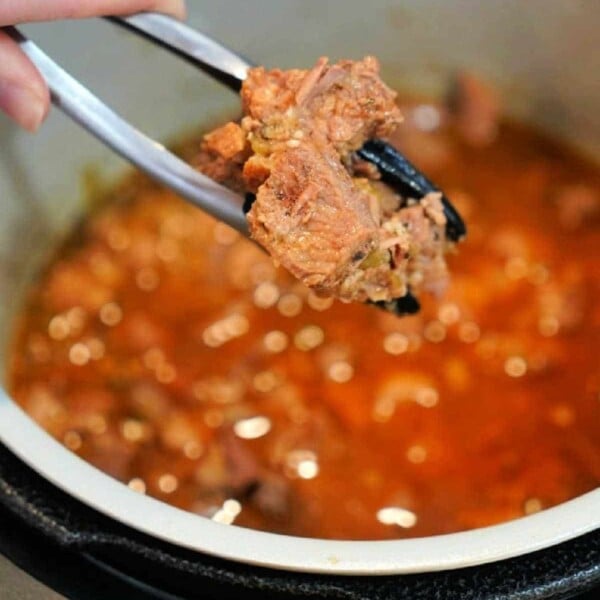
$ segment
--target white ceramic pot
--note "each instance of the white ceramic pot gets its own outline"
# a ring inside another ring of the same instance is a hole
[[[506,0],[486,3],[475,0],[352,1],[320,0],[240,1],[198,2],[189,0],[190,23],[260,63],[284,67],[309,65],[320,55],[357,58],[370,53],[381,57],[385,79],[398,86],[434,94],[443,90],[451,72],[457,68],[472,68],[489,79],[502,91],[509,112],[561,135],[597,154],[600,149],[600,54],[597,50],[597,32],[600,28],[600,5],[583,0]],[[448,535],[395,541],[335,541],[289,537],[218,524],[133,492],[70,453],[32,422],[0,387],[0,440],[35,470],[73,496],[120,521],[173,544],[238,561],[298,571],[355,574],[427,572],[479,564],[524,554],[579,536],[600,526],[600,489],[540,513],[497,526]],[[126,165],[55,110],[38,135],[24,134],[0,116],[0,359],[5,361],[14,317],[21,305],[23,291],[44,258],[82,211],[83,173],[90,170],[107,183],[121,172]],[[194,126],[236,114],[236,97],[189,66],[106,23],[95,21],[31,26],[25,30],[39,45],[143,130],[159,139],[168,139]]]

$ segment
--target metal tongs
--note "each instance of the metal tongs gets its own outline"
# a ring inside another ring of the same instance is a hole
[[[76,122],[134,165],[214,217],[248,236],[248,230],[245,212],[251,204],[252,198],[244,198],[197,171],[156,142],[139,131],[100,100],[14,27],[3,27],[4,31],[15,40],[44,77],[50,90],[53,103]],[[108,17],[108,20],[148,39],[180,56],[237,92],[252,65],[249,61],[207,36],[168,16],[156,13],[141,13],[130,17]],[[404,196],[419,199],[438,188],[393,147],[382,140],[368,140],[357,153],[360,158],[375,165],[379,170],[382,180]],[[449,240],[457,241],[466,234],[466,229],[461,217],[444,195],[442,199],[447,220],[446,233]],[[419,311],[419,303],[410,293],[394,302],[382,303],[382,307],[397,314],[413,313]]]

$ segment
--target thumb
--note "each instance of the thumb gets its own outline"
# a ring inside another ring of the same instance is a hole
[[[4,32],[0,30],[0,109],[21,126],[30,131],[35,131],[43,121],[49,109],[49,92],[41,75],[25,54],[21,51],[17,43]]]

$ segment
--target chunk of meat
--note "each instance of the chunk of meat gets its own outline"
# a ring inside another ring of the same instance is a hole
[[[568,230],[575,230],[587,223],[592,223],[594,219],[600,215],[600,199],[596,191],[590,186],[579,184],[572,184],[559,189],[556,194],[555,201],[558,211],[558,218],[561,225]]]
[[[446,221],[441,200],[441,193],[430,193],[419,202],[409,201],[405,207],[391,213],[383,212],[381,219],[381,240],[378,253],[385,252],[390,254],[390,268],[385,264],[376,269],[366,261],[367,271],[364,286],[368,291],[369,298],[386,300],[390,297],[402,297],[408,290],[422,289],[438,295],[442,293],[448,283],[448,273],[444,255],[447,244],[445,237],[445,227]]]
[[[195,167],[216,181],[223,183],[236,191],[243,193],[245,189],[242,176],[243,165],[250,154],[250,148],[246,138],[246,134],[238,124],[230,122],[204,136],[201,150],[194,162]]]
[[[205,137],[203,151],[211,157],[203,170],[220,181],[242,189],[257,195],[247,215],[252,237],[267,250],[275,260],[319,295],[336,296],[346,301],[391,301],[418,287],[434,271],[437,283],[430,289],[438,289],[445,273],[445,218],[440,199],[432,196],[419,208],[378,181],[380,176],[376,168],[356,159],[354,153],[367,139],[389,135],[403,119],[395,103],[396,94],[380,80],[378,60],[370,56],[360,61],[341,61],[332,65],[322,57],[311,70],[270,70],[260,67],[250,70],[241,90],[244,115],[239,125],[230,123]]]
[[[258,485],[251,497],[252,503],[265,515],[280,522],[289,520],[291,513],[291,492],[289,483],[281,476],[264,473],[258,483]]]
[[[441,199],[441,193],[429,193],[420,202],[398,212],[397,217],[411,234],[410,239],[411,246],[408,255],[404,257],[406,262],[406,273],[405,278],[410,288],[421,288],[427,292],[439,295],[444,291],[448,282],[448,271],[444,257],[445,245],[444,231],[446,220]],[[400,257],[396,253],[395,260],[400,265]]]
[[[251,69],[241,91],[244,113],[250,117],[242,123],[254,137],[268,141],[284,141],[294,137],[299,130],[302,134],[324,136],[335,148],[338,153],[343,156],[359,148],[368,138],[388,136],[403,119],[395,102],[396,94],[379,79],[379,64],[376,58],[370,56],[360,61],[344,60],[328,67],[326,58],[321,58],[311,71],[297,70],[283,71],[276,69],[269,72],[262,67]]]
[[[245,133],[239,125],[230,121],[229,123],[211,132],[204,137],[205,145],[207,149],[221,156],[226,159],[232,159],[244,152],[247,146]]]
[[[242,440],[237,437],[231,429],[226,429],[219,439],[219,445],[212,448],[221,455],[221,459],[211,468],[218,474],[217,479],[213,478],[213,491],[225,498],[232,495],[239,498],[248,497],[255,507],[270,518],[280,521],[286,520],[289,516],[291,508],[291,502],[289,484],[280,476],[270,473],[261,466],[258,459],[249,447]]]
[[[221,442],[227,468],[227,486],[232,493],[237,496],[242,495],[246,493],[256,486],[259,476],[259,465],[255,456],[231,430],[227,430],[221,438]]]
[[[501,109],[500,103],[497,94],[494,89],[481,79],[470,73],[462,72],[457,75],[450,99],[450,108],[455,117],[455,122],[459,133],[466,142],[474,146],[487,146],[496,138]]]
[[[268,248],[273,257],[307,285],[325,293],[339,286],[357,260],[364,258],[377,245],[378,229],[370,214],[366,195],[354,186],[352,180],[332,151],[326,147],[321,149],[309,142],[277,154],[273,159],[270,175],[260,189],[248,218],[253,237],[262,245]]]

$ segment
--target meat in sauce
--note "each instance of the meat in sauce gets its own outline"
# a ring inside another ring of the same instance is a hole
[[[471,227],[460,256],[448,256],[454,276],[440,301],[425,297],[420,314],[401,319],[359,304],[346,304],[313,293],[246,239],[138,175],[109,194],[104,208],[89,217],[48,266],[33,290],[13,347],[8,380],[12,395],[37,422],[74,452],[135,490],[221,522],[296,535],[346,539],[383,539],[440,534],[494,524],[547,508],[600,485],[600,256],[600,175],[597,167],[568,148],[522,125],[497,120],[485,145],[465,134],[456,112],[436,103],[401,101],[406,123],[390,138],[412,160],[442,184]],[[186,158],[205,163],[210,153],[223,157],[212,168],[238,174],[243,170],[245,135],[208,136],[198,157],[198,139],[189,144]],[[436,203],[405,208],[416,235],[429,236],[417,211],[433,211],[424,223],[435,227]],[[396,199],[383,188],[381,206],[393,213]]]

